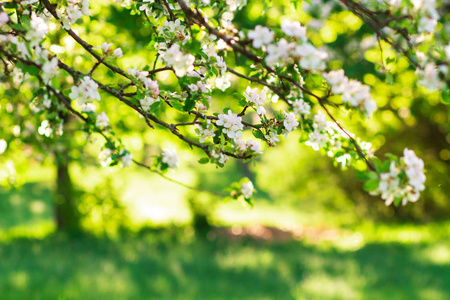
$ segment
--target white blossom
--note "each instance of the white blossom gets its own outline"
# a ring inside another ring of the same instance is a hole
[[[211,156],[215,159],[216,159],[218,163],[223,165],[224,164],[228,161],[228,157],[220,151],[216,150],[218,149],[213,149],[211,152]]]
[[[418,71],[418,74],[421,78],[418,83],[421,85],[426,87],[431,90],[435,90],[441,88],[442,84],[440,80],[439,79],[438,71],[436,67],[435,63],[431,62],[427,64],[426,63],[424,70],[422,71]]]
[[[43,81],[47,83],[58,74],[58,59],[55,57],[54,57],[50,60],[45,62],[43,66],[42,67],[42,73],[43,71],[42,77]]]
[[[100,113],[102,114],[97,115],[96,122],[96,126],[99,127],[104,127],[108,126],[110,121],[108,117],[105,112]]]
[[[246,92],[244,92],[244,95],[247,99],[247,101],[252,103],[256,105],[257,110],[256,110],[258,115],[265,114],[266,112],[265,108],[263,106],[266,101],[266,94],[264,90],[263,90],[259,93],[258,89],[256,88],[252,89],[249,85],[246,89]]]
[[[204,143],[208,137],[215,137],[214,127],[211,124],[210,120],[207,120],[206,128],[203,128],[201,125],[197,124],[195,126],[198,132],[199,136],[199,141],[200,143]]]
[[[98,157],[102,166],[105,167],[109,165],[112,161],[112,152],[109,148],[105,148],[100,152]]]
[[[117,58],[121,58],[123,56],[123,52],[121,48],[116,48],[113,52],[113,54],[112,52],[113,57]]]
[[[254,30],[252,30],[248,32],[248,37],[252,40],[253,47],[257,48],[261,48],[263,45],[267,45],[271,43],[274,37],[274,32],[270,30],[266,27],[260,26],[262,25],[257,25]]]
[[[121,167],[126,168],[124,167],[129,167],[132,161],[132,155],[129,151],[125,150],[121,149],[123,150],[120,150],[119,155],[120,156],[119,159],[121,163]]]
[[[315,71],[319,71],[324,69],[326,65],[325,64],[325,60],[329,57],[325,51],[319,50],[310,44],[300,45],[296,46],[294,51],[295,55],[300,57],[299,62],[300,67],[304,69]]]
[[[0,11],[0,27],[1,27],[9,21],[9,17],[7,13],[2,11],[1,13]]]
[[[280,143],[280,139],[274,134],[275,133],[269,132],[269,134],[264,136],[264,137],[267,141],[270,147],[271,146],[276,146],[279,141]]]
[[[316,151],[325,146],[325,145],[329,140],[329,138],[327,134],[322,132],[316,128],[313,132],[309,133],[308,137],[308,141],[305,142],[305,144],[312,147]]]
[[[340,70],[332,71],[322,74],[323,78],[326,79],[328,83],[332,89],[333,93],[338,95],[342,95],[342,99],[344,103],[347,103],[354,107],[357,107],[367,117],[371,117],[373,113],[377,108],[376,102],[371,98],[370,91],[370,87],[356,80],[349,80],[344,74],[344,72],[341,68]]]
[[[404,155],[403,159],[406,165],[406,173],[409,179],[409,183],[415,190],[420,191],[425,189],[424,183],[426,179],[426,177],[423,171],[424,169],[424,164],[423,160],[417,157],[414,151],[404,148]]]
[[[48,30],[48,26],[45,21],[45,20],[39,17],[33,12],[31,15],[30,26],[33,29],[27,32],[27,37],[30,41],[30,46],[35,46],[39,44],[46,35]]]
[[[180,50],[180,44],[174,44],[164,53],[163,51],[162,56],[163,58],[168,65],[173,67],[175,72],[177,76],[183,76],[187,73],[193,70],[194,68],[193,64],[195,60],[194,56],[190,54],[183,54]]]
[[[230,81],[231,76],[228,74],[226,75],[225,75],[216,79],[215,84],[217,88],[223,91],[224,91],[229,87],[231,86],[231,82]]]
[[[100,95],[98,91],[98,84],[88,76],[85,76],[80,82],[80,86],[72,86],[70,95],[69,96],[72,100],[77,99],[77,101],[80,106],[86,103],[92,102],[95,99],[100,100]]]
[[[228,114],[219,114],[218,119],[216,122],[217,125],[222,126],[224,127],[223,132],[227,134],[229,138],[232,138],[241,137],[243,128],[242,119],[241,117],[237,116],[237,114],[233,114],[231,110],[230,111],[229,109]]]
[[[80,107],[82,108],[80,108],[82,112],[87,113],[94,112],[96,110],[96,106],[91,103],[85,103],[85,104]]]
[[[163,149],[162,156],[162,162],[168,165],[170,169],[171,168],[177,168],[178,166],[178,158],[175,150]]]
[[[450,61],[450,44],[448,44],[448,45],[444,47],[444,51],[447,61]]]
[[[144,98],[140,100],[140,104],[145,111],[149,111],[151,106],[156,102],[160,100],[158,98],[154,98],[150,96],[145,96]]]
[[[299,116],[302,115],[310,115],[311,112],[310,111],[311,107],[309,103],[306,102],[302,99],[296,99],[292,104],[293,110],[295,114]]]
[[[267,52],[268,54],[265,59],[267,64],[272,65],[277,64],[275,63],[280,63],[284,64],[289,57],[289,55],[290,51],[294,49],[296,45],[295,43],[289,43],[286,39],[282,38],[283,39],[280,39],[276,45],[272,45],[272,44],[267,47]]]
[[[291,112],[287,113],[285,111],[284,116],[285,114],[285,120],[284,118],[283,124],[288,133],[296,129],[299,124],[296,117],[294,113]]]
[[[252,196],[254,191],[254,187],[251,181],[248,181],[241,184],[241,192],[244,197],[244,198],[248,199]]]
[[[295,21],[294,22],[284,21],[281,26],[281,30],[288,36],[297,38],[304,43],[306,43],[307,39],[306,34],[306,27],[302,26],[299,22]]]

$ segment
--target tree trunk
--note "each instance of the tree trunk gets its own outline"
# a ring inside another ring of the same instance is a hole
[[[58,231],[66,232],[71,235],[75,235],[81,233],[80,215],[77,207],[76,198],[73,185],[69,171],[69,164],[67,160],[57,155],[56,159],[57,169],[55,205],[55,216],[57,228]]]
[[[55,162],[57,169],[55,196],[55,219],[58,231],[65,232],[71,235],[77,235],[82,232],[81,223],[81,217],[78,208],[77,197],[75,193],[75,189],[72,181],[70,175],[69,167],[70,163],[70,155],[67,154],[67,150],[71,148],[72,141],[68,137],[72,136],[72,132],[70,124],[72,119],[69,115],[60,116],[64,122],[64,135],[60,137],[60,144],[65,146],[54,151],[55,158]]]

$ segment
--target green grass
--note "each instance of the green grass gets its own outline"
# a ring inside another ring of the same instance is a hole
[[[191,218],[183,197],[187,191],[159,179],[145,180],[139,172],[120,180],[124,186],[122,200],[140,214],[131,215],[144,225],[158,214],[162,220],[156,224],[177,224],[182,227],[167,227],[156,234],[150,226],[144,233],[112,240],[96,238],[69,239],[53,232],[51,191],[49,183],[33,182],[23,185],[19,191],[0,190],[0,299],[227,299],[436,299],[450,299],[450,222],[422,224],[382,224],[366,222],[341,222],[339,212],[334,219],[322,210],[314,214],[260,199],[254,209],[244,209],[234,202],[217,205],[213,221],[216,225],[251,224],[264,224],[274,226],[288,225],[338,230],[333,240],[305,238],[281,243],[249,240],[233,241],[222,238],[211,240],[196,239],[187,224]],[[168,189],[174,194],[162,193]],[[180,223],[173,222],[182,219]]]
[[[191,239],[178,239],[167,233],[161,233],[113,241],[101,240],[88,238],[71,240],[56,236],[40,240],[17,239],[0,247],[0,290],[2,299],[384,299],[450,299],[450,267],[447,261],[434,261],[430,255],[440,247],[448,249],[449,244],[419,244],[407,245],[396,243],[375,243],[367,244],[356,251],[341,251],[334,248],[326,248],[306,245],[300,242],[273,244],[251,241],[232,242],[222,239],[207,241]]]

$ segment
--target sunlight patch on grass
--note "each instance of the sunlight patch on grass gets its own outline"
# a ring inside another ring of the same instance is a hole
[[[442,265],[450,265],[450,245],[437,244],[430,247],[425,250],[423,254],[423,258],[435,264]]]
[[[347,279],[333,277],[326,273],[321,272],[308,275],[299,285],[296,289],[295,294],[296,299],[303,299],[311,297],[314,299],[360,299],[361,297],[358,291],[354,286],[354,282]]]
[[[34,223],[23,225],[15,226],[4,230],[0,229],[0,241],[11,241],[18,238],[24,238],[43,239],[55,231],[56,228],[54,222],[51,220],[45,220],[47,221],[32,222]]]
[[[148,174],[148,176],[130,176],[127,180],[126,190],[123,193],[122,198],[130,210],[131,218],[136,225],[149,223],[158,225],[165,224],[186,224],[190,222],[191,216],[185,199],[187,191],[184,187],[179,186],[153,174]],[[189,182],[190,174],[184,172],[177,175],[178,180]]]
[[[239,249],[239,251],[234,251],[237,249],[230,249],[224,253],[219,253],[216,257],[217,262],[220,267],[224,269],[249,269],[268,268],[274,261],[274,256],[272,251],[260,249],[256,252],[255,249],[249,248],[245,248],[243,249]]]
[[[22,290],[26,289],[27,285],[28,285],[29,277],[27,273],[23,271],[17,271],[13,273],[10,278],[12,286],[20,290]]]

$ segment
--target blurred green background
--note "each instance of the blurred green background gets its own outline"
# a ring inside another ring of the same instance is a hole
[[[371,120],[363,120],[339,110],[333,111],[345,128],[373,144],[380,158],[386,153],[401,155],[404,147],[412,149],[424,159],[427,171],[427,188],[418,202],[404,207],[385,207],[383,201],[364,192],[353,170],[342,170],[321,153],[299,144],[295,133],[277,147],[264,149],[264,155],[253,165],[230,160],[223,169],[197,163],[199,153],[191,150],[165,131],[148,129],[145,122],[110,96],[103,93],[99,111],[106,111],[117,134],[138,160],[149,162],[165,147],[177,148],[181,167],[167,176],[197,187],[219,191],[246,175],[253,181],[257,190],[254,209],[200,192],[188,190],[136,166],[127,169],[99,167],[97,157],[103,140],[94,136],[88,141],[77,120],[68,117],[62,138],[49,139],[35,134],[43,117],[30,118],[33,81],[8,88],[0,84],[1,139],[8,141],[8,148],[0,157],[0,299],[450,299],[450,127],[448,107],[439,93],[417,87],[414,71],[405,60],[382,42],[383,56],[371,29],[354,16],[331,1],[320,7],[304,3],[296,7],[284,1],[250,1],[234,20],[237,28],[252,28],[257,24],[279,26],[284,17],[308,25],[308,37],[318,47],[326,47],[331,56],[329,68],[344,68],[349,77],[358,79],[371,86],[379,108]],[[154,44],[151,40],[153,29],[142,16],[135,16],[109,1],[91,1],[92,16],[74,27],[85,40],[98,46],[105,41],[121,47],[125,56],[117,62],[124,68],[151,66],[155,58]],[[95,62],[55,25],[47,42],[51,51],[66,63],[87,73]],[[243,92],[248,84],[232,77],[232,85],[228,94],[217,93],[213,106],[219,110],[230,105],[232,92]],[[449,13],[439,22],[436,39],[445,40],[450,36]],[[100,66],[93,77],[99,80],[118,84],[121,80]],[[158,78],[161,89],[175,89],[176,77],[161,72]],[[162,118],[186,121],[171,111],[162,111]],[[61,76],[60,90],[70,89],[72,79]],[[236,67],[234,56],[229,56],[226,63],[246,73],[248,69]],[[274,109],[283,108],[283,103],[276,103]]]

